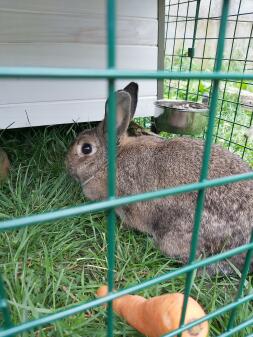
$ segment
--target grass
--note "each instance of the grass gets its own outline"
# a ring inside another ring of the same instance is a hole
[[[13,322],[16,324],[45,315],[79,302],[94,299],[97,288],[106,282],[107,267],[106,248],[106,222],[104,214],[90,214],[39,225],[1,234],[0,247],[0,267],[3,275]],[[8,181],[0,188],[0,218],[5,219],[79,204],[85,201],[79,185],[69,178],[64,168],[64,157],[70,143],[81,128],[77,126],[53,127],[4,131],[1,135],[0,141],[10,157],[12,166]],[[161,254],[147,235],[124,229],[119,222],[116,235],[116,261],[115,272],[116,288],[125,287],[148,279],[177,268],[180,264]],[[71,337],[106,336],[106,323],[105,308],[100,307],[63,320],[34,332],[26,332],[21,336],[49,337]],[[200,302],[208,313],[232,301],[237,291],[239,277],[210,278],[205,274],[195,279],[191,295]],[[141,293],[147,297],[174,291],[183,292],[186,277],[182,276],[146,290]],[[226,314],[210,322],[211,336],[217,336],[225,329],[230,315]],[[141,336],[120,319],[116,318],[114,336]],[[252,316],[253,303],[247,303],[239,308],[236,323],[241,322]],[[245,289],[245,295],[253,291],[253,277],[249,276]],[[234,336],[246,336],[253,331],[249,329]]]

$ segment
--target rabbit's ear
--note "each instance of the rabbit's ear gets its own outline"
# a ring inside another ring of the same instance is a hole
[[[131,97],[131,105],[130,114],[131,114],[130,121],[133,118],[136,110],[138,99],[138,84],[134,82],[130,82],[123,90],[129,93]]]
[[[127,131],[130,121],[131,97],[129,93],[123,90],[122,90],[115,92],[116,102],[116,122],[117,136],[120,137]],[[103,122],[103,125],[104,133],[108,131],[106,118],[109,112],[108,107],[108,100],[106,101],[105,114],[105,118]]]

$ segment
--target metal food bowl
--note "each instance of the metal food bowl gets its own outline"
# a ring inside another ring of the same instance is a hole
[[[172,133],[181,134],[192,135],[199,134],[203,132],[208,122],[208,108],[206,104],[188,101],[170,100],[166,100],[157,100],[155,103],[155,110],[154,119],[156,130],[159,132],[164,131]]]

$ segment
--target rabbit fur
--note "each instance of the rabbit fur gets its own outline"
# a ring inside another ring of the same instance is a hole
[[[124,196],[198,182],[202,163],[204,144],[202,140],[180,137],[169,140],[154,136],[144,135],[137,137],[129,137],[127,133],[128,126],[135,113],[138,96],[138,85],[132,81],[128,86],[116,92],[117,110],[117,161],[116,190],[117,196]],[[197,257],[207,257],[249,242],[253,221],[253,180],[248,180],[212,188],[206,189],[197,253]],[[184,263],[188,261],[197,197],[197,192],[190,192],[153,200],[123,206],[115,210],[117,214],[126,226],[151,235],[162,252],[171,257],[179,259]],[[77,138],[69,150],[66,161],[69,172],[75,179],[81,183],[85,196],[92,200],[101,200],[107,198],[107,147],[106,142],[107,132],[106,119],[95,128],[83,131]],[[252,171],[250,167],[236,155],[218,145],[213,145],[209,168],[208,180]],[[211,274],[221,271],[226,274],[234,271],[230,264],[226,260],[210,266],[206,270]],[[242,268],[245,254],[241,254],[229,260],[238,268]]]

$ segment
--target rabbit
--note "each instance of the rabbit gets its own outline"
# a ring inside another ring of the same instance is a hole
[[[0,147],[0,183],[2,183],[7,177],[9,173],[10,167],[10,163],[7,155],[5,151]]]
[[[116,193],[118,197],[173,187],[186,184],[198,182],[202,163],[204,144],[202,140],[183,137],[174,138],[169,140],[151,135],[142,135],[138,137],[129,137],[127,130],[136,110],[138,95],[138,85],[132,82],[122,90],[116,92],[117,167],[116,180]],[[253,180],[249,180],[207,189],[205,195],[205,199],[196,258],[210,256],[246,243],[249,241],[253,220]],[[159,248],[165,255],[178,259],[183,263],[187,263],[190,249],[197,196],[197,192],[190,192],[153,200],[134,203],[117,208],[116,212],[125,226],[151,235]],[[95,128],[84,131],[79,135],[71,146],[67,155],[66,162],[68,170],[71,176],[81,183],[84,194],[89,200],[101,200],[107,198],[107,131],[106,118]],[[250,167],[238,156],[218,145],[213,145],[209,168],[208,180],[252,171]],[[234,273],[234,268],[226,261],[222,261],[217,264],[207,267],[207,272],[211,275],[221,271],[225,274]],[[231,258],[232,264],[239,268],[243,266],[245,253]],[[105,114],[108,113],[107,102]]]

